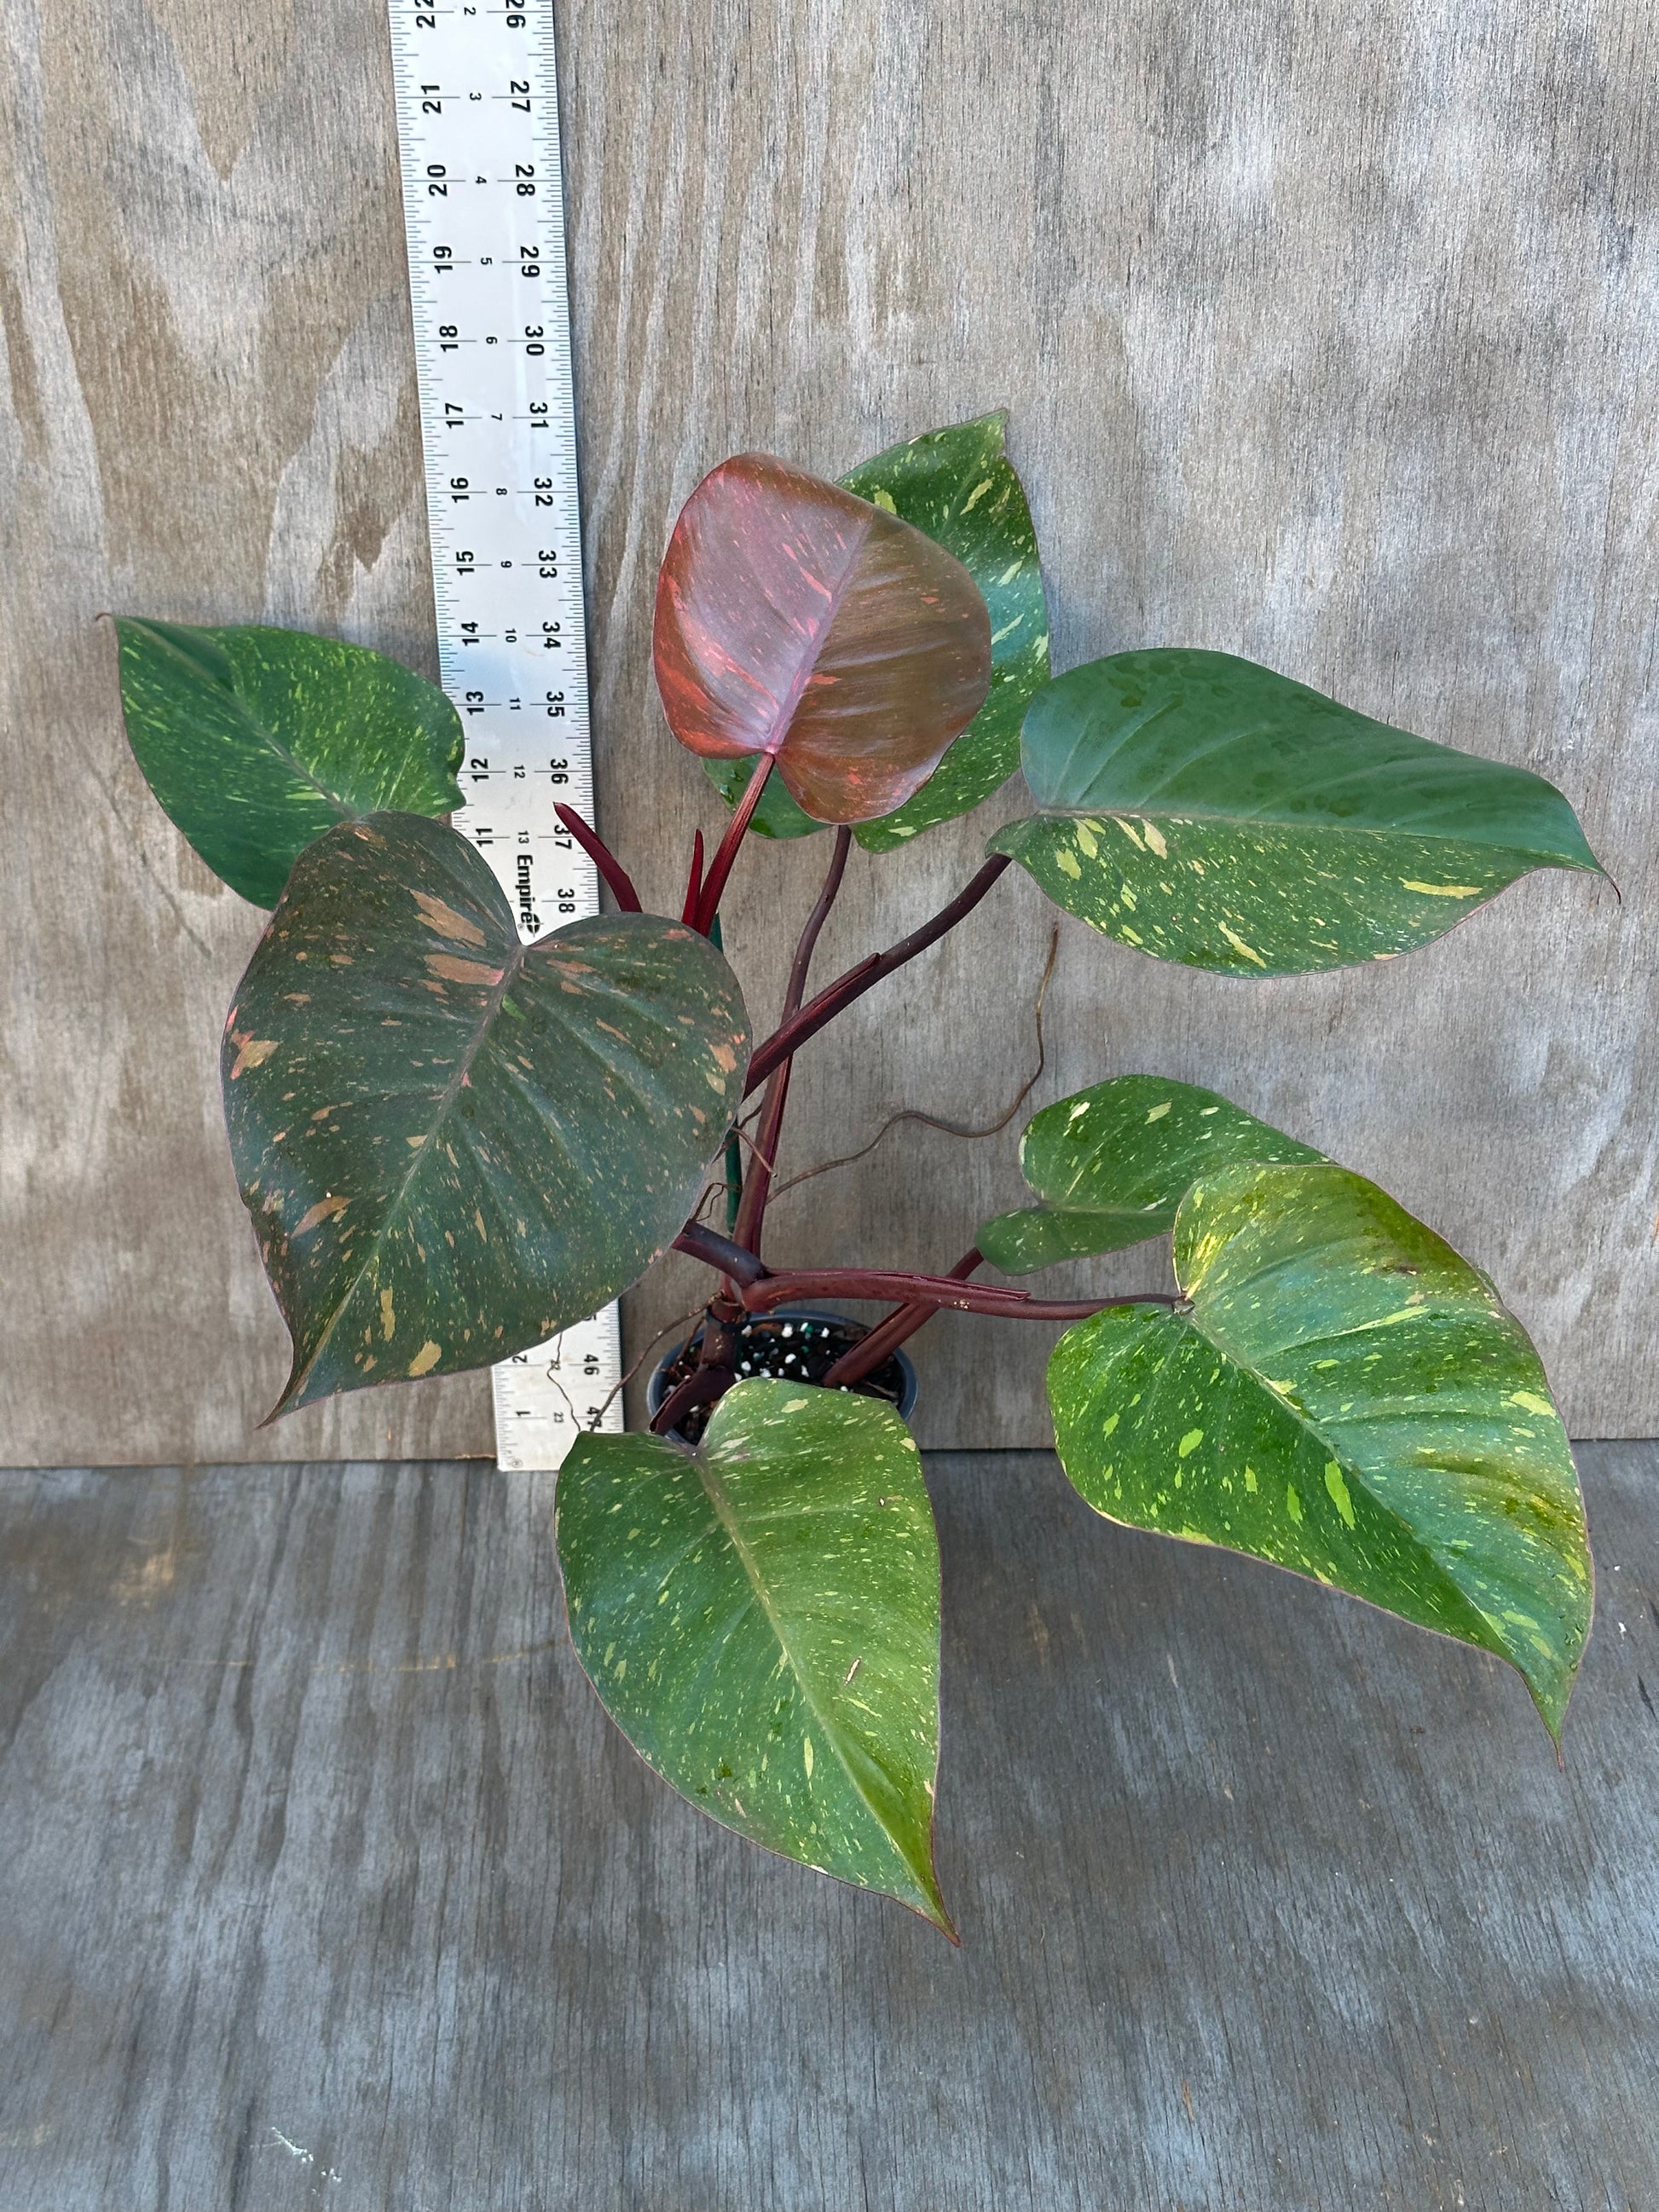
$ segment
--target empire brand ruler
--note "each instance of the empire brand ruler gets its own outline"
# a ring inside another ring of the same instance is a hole
[[[554,814],[562,800],[593,819],[582,568],[552,0],[436,5],[388,0],[441,678],[464,722],[465,747],[459,779],[467,800],[454,825],[472,841],[506,890],[525,941],[599,909],[596,871]],[[620,1376],[619,1322],[615,1306],[493,1370],[498,1464],[509,1470],[557,1468],[580,1429],[622,1430],[620,1398],[599,1414]]]

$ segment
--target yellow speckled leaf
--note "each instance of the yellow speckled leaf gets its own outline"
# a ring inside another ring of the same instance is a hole
[[[335,823],[383,811],[446,816],[462,804],[454,776],[463,750],[459,715],[441,690],[397,661],[342,641],[260,624],[208,628],[118,617],[120,678],[125,726],[133,752],[158,801],[207,865],[252,903],[273,907],[299,852]]]
[[[1392,957],[1431,942],[1517,878],[1541,866],[1600,872],[1571,807],[1559,792],[1530,771],[1443,746],[1370,719],[1276,672],[1227,654],[1179,647],[1125,653],[1070,671],[1036,694],[1022,728],[1022,765],[1040,811],[1000,830],[990,848],[1013,856],[1060,906],[1122,943],[1152,956],[1246,977],[1309,972]]]
[[[999,1216],[981,1225],[975,1241],[987,1260],[1006,1273],[1022,1274],[1055,1262],[1117,1250],[1170,1231],[1182,1197],[1194,1181],[1224,1162],[1243,1159],[1283,1162],[1320,1158],[1316,1150],[1257,1120],[1212,1091],[1161,1077],[1132,1074],[1114,1078],[1042,1109],[1027,1126],[1020,1143],[1021,1171],[1040,1204]]]
[[[557,1540],[575,1650],[612,1717],[646,1761],[703,1812],[773,1850],[858,1886],[893,1896],[951,1933],[933,1866],[932,1829],[939,1742],[939,1568],[936,1532],[915,1444],[896,1413],[873,1399],[759,1377],[738,1383],[720,1401],[696,1454],[651,1437],[582,1437],[563,1464],[557,1487]]]
[[[1371,1182],[1331,1164],[1226,1166],[1194,1185],[1175,1221],[1175,1267],[1191,1310],[1137,1305],[1099,1313],[1066,1333],[1049,1363],[1049,1393],[1061,1462],[1085,1500],[1109,1518],[1271,1559],[1508,1659],[1522,1673],[1552,1733],[1558,1733],[1589,1624],[1592,1574],[1572,1455],[1535,1349],[1484,1276]]]

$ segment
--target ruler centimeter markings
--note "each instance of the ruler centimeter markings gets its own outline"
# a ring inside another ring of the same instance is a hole
[[[502,884],[526,941],[599,908],[596,872],[553,811],[562,799],[593,819],[582,568],[552,0],[441,6],[388,0],[441,681],[464,720],[463,811],[454,817]],[[556,1468],[580,1429],[622,1430],[620,1398],[599,1414],[620,1375],[619,1322],[615,1306],[492,1370],[498,1463],[508,1470]]]

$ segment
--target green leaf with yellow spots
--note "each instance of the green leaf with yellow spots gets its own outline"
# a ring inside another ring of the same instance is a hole
[[[987,1260],[1007,1274],[1022,1274],[1058,1261],[1109,1253],[1169,1231],[1182,1199],[1195,1180],[1232,1161],[1291,1162],[1319,1159],[1322,1155],[1206,1089],[1154,1076],[1131,1074],[1110,1079],[1043,1109],[1028,1124],[1021,1140],[1020,1170],[1041,1203],[1000,1215],[981,1226],[975,1241]]]
[[[1052,1355],[1048,1382],[1059,1452],[1069,1478],[1092,1507],[1115,1521],[1267,1559],[1506,1658],[1518,1669],[1557,1737],[1590,1620],[1592,1571],[1572,1455],[1535,1350],[1485,1277],[1372,1183],[1332,1164],[1228,1166],[1197,1182],[1182,1202],[1173,1232],[1176,1270],[1187,1307],[1136,1305],[1103,1311],[1067,1331]]]
[[[202,628],[122,617],[117,621],[122,697],[129,743],[159,803],[210,869],[254,905],[274,907],[297,854],[334,823],[384,810],[443,817],[463,804],[455,777],[463,747],[460,719],[441,690],[396,661],[356,645],[259,624]]]
[[[939,544],[968,569],[986,600],[991,620],[992,673],[987,700],[921,789],[892,813],[854,826],[856,839],[869,851],[891,850],[931,826],[967,812],[996,791],[1020,766],[1020,726],[1028,704],[1049,674],[1048,621],[1036,540],[1024,489],[1006,452],[1006,414],[1001,410],[926,434],[871,458],[840,479],[842,488],[891,512]],[[765,788],[752,826],[775,839],[805,836],[823,826],[802,811],[774,775]],[[731,806],[741,799],[752,771],[753,759],[703,763]]]
[[[687,927],[652,916],[622,913],[580,921],[523,948],[506,896],[471,843],[443,823],[393,813],[336,826],[302,852],[237,993],[227,1024],[221,1069],[231,1152],[270,1281],[294,1340],[293,1368],[276,1412],[347,1389],[488,1365],[589,1316],[634,1281],[674,1238],[696,1201],[743,1093],[749,1030],[738,983],[716,949]]]
[[[951,1933],[933,1869],[932,1833],[939,1741],[939,1565],[935,1527],[915,1443],[890,1407],[851,1394],[760,1377],[738,1382],[719,1402],[696,1454],[653,1437],[580,1437],[563,1463],[556,1491],[557,1542],[575,1651],[611,1717],[644,1760],[702,1811],[767,1848],[853,1884],[892,1896]]]
[[[1062,908],[1146,954],[1240,976],[1304,973],[1392,957],[1432,941],[1519,876],[1542,866],[1601,872],[1571,807],[1560,792],[1529,771],[1440,745],[1368,718],[1272,671],[1224,653],[1172,647],[1123,653],[1073,670],[1039,693],[1024,719],[1021,760],[1039,811],[999,831],[990,849],[1012,855]]]

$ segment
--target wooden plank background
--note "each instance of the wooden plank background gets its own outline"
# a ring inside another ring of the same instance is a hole
[[[551,1480],[451,1465],[45,1473],[0,1478],[0,2197],[6,2212],[1643,2212],[1659,2203],[1659,1546],[1652,1509],[1659,1445],[1623,1443],[1584,1453],[1601,1606],[1558,1765],[1518,1680],[1498,1662],[1255,1563],[1102,1524],[1042,1455],[942,1455],[928,1467],[940,1520],[945,1592],[939,1867],[962,1949],[900,1909],[780,1861],[712,1826],[647,1773],[605,1718],[570,1653],[552,1546]]]
[[[650,896],[670,896],[706,787],[660,725],[646,660],[653,569],[676,502],[722,453],[759,444],[831,472],[896,436],[1006,402],[1046,552],[1056,661],[1159,641],[1239,649],[1433,736],[1537,768],[1565,786],[1625,892],[1538,878],[1441,946],[1389,969],[1255,987],[1168,969],[1065,930],[1040,1100],[1129,1067],[1204,1079],[1378,1178],[1488,1267],[1540,1340],[1578,1434],[1659,1429],[1655,1224],[1656,713],[1659,22],[1647,0],[1048,0],[1012,9],[986,0],[565,0],[562,39],[602,817]],[[362,1395],[252,1434],[282,1378],[285,1346],[228,1172],[214,1078],[217,1026],[258,918],[208,877],[149,799],[118,736],[106,609],[333,627],[431,668],[431,624],[385,30],[376,0],[8,0],[0,137],[0,313],[6,349],[4,961],[0,963],[0,1449],[20,1463],[482,1453],[490,1438],[477,1377]],[[798,1165],[853,1149],[900,1105],[992,1119],[1025,1073],[1049,911],[1017,878],[948,945],[890,985],[801,1068],[793,1142]],[[1018,1188],[1012,1139],[970,1146],[907,1127],[870,1164],[815,1181],[778,1212],[779,1255],[943,1265]],[[947,1320],[923,1339],[922,1437],[942,1445],[1041,1443],[1042,1333]],[[824,968],[909,927],[966,877],[984,825],[854,866]],[[730,904],[730,943],[764,1019],[818,856],[799,848],[762,854]],[[683,1270],[635,1302],[634,1340],[690,1300]],[[1091,1279],[1146,1282],[1144,1255]]]

